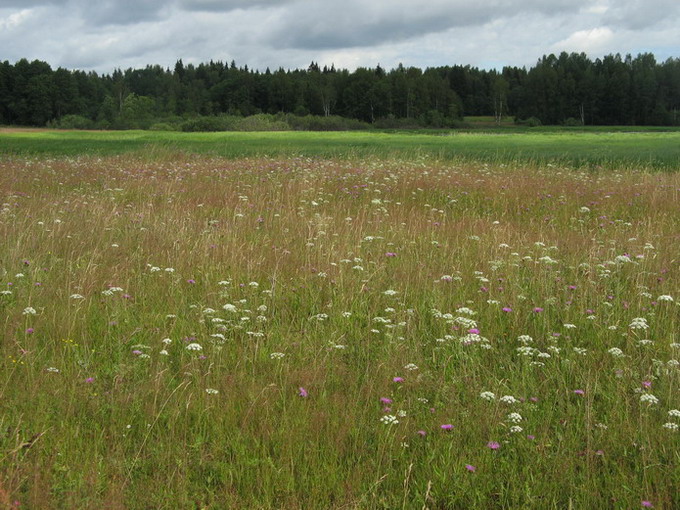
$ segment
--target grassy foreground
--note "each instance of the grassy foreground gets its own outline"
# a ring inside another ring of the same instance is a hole
[[[140,131],[97,132],[90,131],[22,130],[0,130],[0,154],[59,156],[140,154],[153,159],[174,157],[180,152],[232,158],[266,156],[291,156],[338,158],[372,157],[385,158],[401,157],[410,159],[425,156],[448,160],[481,160],[491,163],[519,162],[568,164],[578,166],[600,166],[613,167],[630,166],[677,170],[680,165],[680,131],[660,132],[656,131],[632,132],[593,130],[551,130],[476,132],[387,133],[373,132],[259,132],[187,133]]]
[[[0,508],[213,508],[438,508],[680,508],[680,337],[678,278],[679,175],[630,170],[582,172],[571,167],[402,160],[222,159],[191,157],[160,161],[123,156],[67,159],[7,157],[0,161],[0,317]]]

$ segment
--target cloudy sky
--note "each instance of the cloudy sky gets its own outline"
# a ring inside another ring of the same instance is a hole
[[[680,0],[17,0],[0,0],[0,60],[37,59],[47,61],[53,66],[110,73],[113,69],[159,64],[171,68],[179,57],[187,64],[213,60],[232,61],[254,68],[306,68],[311,61],[348,69],[379,64],[388,69],[401,64],[420,67],[460,64],[496,69],[505,65],[532,66],[541,55],[566,51],[586,52],[592,59],[611,53],[653,52],[660,61],[680,55]]]

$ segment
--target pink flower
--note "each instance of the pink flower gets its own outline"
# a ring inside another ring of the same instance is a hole
[[[473,334],[479,334],[480,330],[476,328],[472,328],[468,330],[468,333]]]
[[[88,383],[93,383],[95,379],[93,378],[95,377],[90,377],[86,378],[85,382]]]
[[[451,424],[443,424],[439,427],[443,430],[451,430],[453,429],[453,425]]]
[[[580,389],[573,390],[574,394],[580,395],[584,395],[585,394],[584,390]]]
[[[302,387],[299,387],[298,395],[301,397],[305,398],[308,397],[308,393],[306,389]]]
[[[502,311],[507,313],[512,312],[512,308],[508,307],[504,307],[503,306]]]
[[[391,404],[393,402],[392,399],[390,399],[385,397],[381,397],[380,400],[381,403],[386,404]]]
[[[466,464],[465,467],[469,472],[474,472],[476,471],[476,467],[472,465],[468,464]]]
[[[496,450],[500,448],[500,443],[499,443],[495,441],[489,441],[486,446],[489,448],[493,450]]]
[[[423,430],[418,430],[417,433],[419,435],[422,437],[425,437],[426,436],[426,432]]]
[[[540,307],[536,307],[532,310],[536,313],[539,313],[544,311],[544,309]]]
[[[641,506],[647,508],[653,508],[653,504],[649,501],[648,500],[645,500],[641,501]]]
[[[397,383],[401,383],[404,382],[404,379],[401,377],[398,376],[393,378],[393,382]]]
[[[652,384],[651,381],[643,381],[642,384],[643,387],[647,388],[651,388]]]

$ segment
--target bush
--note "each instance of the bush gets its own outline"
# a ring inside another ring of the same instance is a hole
[[[85,130],[94,128],[94,122],[90,119],[80,115],[65,115],[59,119],[48,122],[48,127],[59,129],[80,129]]]
[[[538,127],[542,126],[542,124],[541,120],[536,117],[533,117],[533,116],[526,119],[521,120],[517,119],[515,119],[515,124],[530,127]]]

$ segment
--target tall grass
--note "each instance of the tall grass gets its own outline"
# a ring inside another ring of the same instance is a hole
[[[230,160],[172,153],[164,157],[4,158],[1,163],[0,253],[2,329],[0,385],[0,505],[11,508],[571,508],[680,507],[680,432],[677,242],[679,176],[631,169],[581,171],[568,166],[443,162],[427,159],[355,159],[261,158]]]

